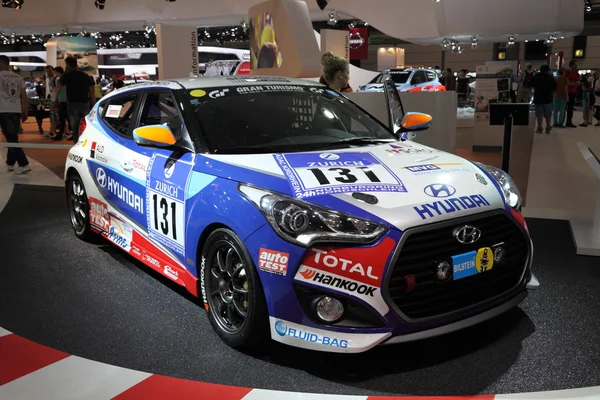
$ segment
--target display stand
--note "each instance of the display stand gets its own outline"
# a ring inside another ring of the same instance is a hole
[[[584,158],[594,172],[596,180],[595,190],[596,194],[594,212],[591,221],[577,221],[571,220],[570,225],[576,248],[577,255],[600,256],[600,160],[596,154],[582,142],[578,142],[578,147]]]
[[[490,125],[504,125],[504,130],[502,150],[502,170],[508,173],[509,172],[512,138],[512,129],[513,125],[518,125],[525,126],[529,125],[529,103],[489,103]]]

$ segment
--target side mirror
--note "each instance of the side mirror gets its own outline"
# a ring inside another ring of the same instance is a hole
[[[136,143],[141,146],[162,147],[169,147],[174,145],[177,141],[169,127],[165,125],[149,125],[136,128],[133,132],[133,136]]]
[[[402,132],[413,132],[425,130],[430,128],[432,119],[430,115],[422,113],[414,112],[407,112],[403,118],[400,125]]]

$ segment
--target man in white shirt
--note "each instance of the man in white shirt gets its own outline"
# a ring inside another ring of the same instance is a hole
[[[4,56],[0,56],[0,127],[8,143],[18,143],[18,135],[21,126],[21,122],[25,122],[27,119],[28,101],[23,80],[20,76],[10,70],[10,61],[8,57]],[[8,171],[15,171],[16,174],[22,174],[31,171],[28,160],[22,148],[8,148],[6,163],[8,167]],[[15,170],[15,166],[18,162],[18,168]]]

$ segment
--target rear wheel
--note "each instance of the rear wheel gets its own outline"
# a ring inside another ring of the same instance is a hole
[[[91,231],[89,219],[89,205],[86,190],[81,178],[77,172],[73,172],[70,176],[68,182],[68,199],[69,213],[72,226],[76,236],[81,239],[87,241],[91,241],[97,238],[97,235]]]
[[[268,317],[263,289],[253,262],[244,245],[230,229],[216,229],[208,238],[203,248],[201,269],[202,291],[210,322],[214,329],[222,340],[231,347],[246,349],[256,349],[267,339],[268,327]]]

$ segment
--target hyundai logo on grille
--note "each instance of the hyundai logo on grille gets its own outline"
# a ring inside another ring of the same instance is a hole
[[[481,231],[477,228],[469,225],[465,225],[454,233],[454,235],[458,242],[464,244],[472,244],[476,242],[480,239],[481,235]]]
[[[432,184],[425,187],[424,192],[429,196],[437,198],[444,198],[449,197],[455,194],[457,190],[453,186],[444,184]]]

